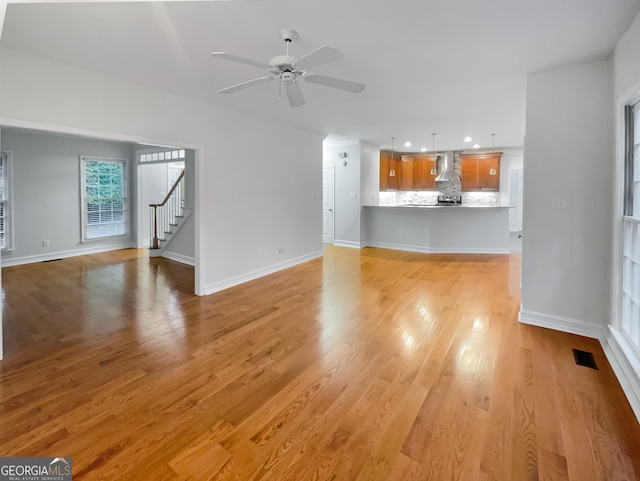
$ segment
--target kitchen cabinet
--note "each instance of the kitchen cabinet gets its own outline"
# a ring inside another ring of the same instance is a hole
[[[398,174],[399,170],[397,165],[399,162],[397,158],[391,159],[391,153],[386,151],[380,151],[380,191],[396,190],[398,186],[399,175]],[[391,174],[393,169],[394,175],[392,176]]]
[[[431,175],[431,170],[434,164],[432,155],[428,154],[403,154],[395,152],[392,162],[390,151],[380,151],[380,191],[395,190],[436,190],[435,175]],[[391,169],[395,170],[395,176],[391,176]]]
[[[414,157],[407,155],[402,155],[400,165],[401,163],[400,181],[399,186],[400,190],[414,190],[414,178],[413,174],[414,170]]]
[[[462,164],[461,173],[461,191],[499,191],[500,167],[500,159],[503,152],[494,152],[492,153],[470,154],[460,154],[461,164]],[[490,174],[492,167],[496,170],[495,175]]]
[[[436,186],[435,179],[436,175],[431,174],[432,167],[436,165],[433,155],[427,154],[429,155],[415,155],[413,163],[413,186],[414,190],[435,190]]]

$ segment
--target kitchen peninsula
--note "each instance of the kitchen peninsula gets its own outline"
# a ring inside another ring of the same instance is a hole
[[[445,152],[429,157],[434,160],[418,163],[413,160],[419,156],[404,155],[393,161],[386,153],[381,152],[380,173],[380,189],[377,205],[364,205],[362,211],[363,228],[362,235],[365,244],[369,246],[426,253],[465,253],[504,254],[510,252],[509,239],[509,206],[506,202],[506,194],[500,192],[500,152],[485,159],[479,154],[470,155],[453,152]],[[415,189],[415,179],[430,187]],[[433,175],[430,184],[421,178]],[[475,175],[470,184],[470,171]],[[467,182],[461,181],[466,174]],[[480,162],[486,163],[478,168]]]
[[[463,205],[457,206],[444,206],[390,205],[364,206],[363,211],[364,239],[368,246],[427,253],[483,253],[500,254],[509,253],[509,208],[504,206]]]

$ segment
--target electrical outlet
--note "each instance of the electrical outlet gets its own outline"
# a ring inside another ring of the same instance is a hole
[[[49,240],[47,239],[43,240],[42,241],[42,247],[49,247]]]
[[[404,239],[406,239],[407,235],[406,236],[406,232],[402,232],[401,234],[401,238]]]
[[[566,208],[566,199],[564,198],[552,198],[551,205],[552,210],[565,210]]]

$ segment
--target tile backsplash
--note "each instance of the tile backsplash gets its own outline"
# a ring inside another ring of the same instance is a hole
[[[439,191],[388,191],[379,193],[379,205],[384,206],[388,206],[408,204],[436,205],[438,195],[462,195],[462,205],[487,206],[494,206],[501,205],[501,196],[500,192],[460,192],[459,189],[454,193],[448,190],[443,189]]]

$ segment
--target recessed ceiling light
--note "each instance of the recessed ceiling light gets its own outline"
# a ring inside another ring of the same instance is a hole
[[[405,147],[409,147],[411,146],[411,142],[407,141],[406,141],[404,145]]]
[[[481,146],[480,145],[476,143],[476,144],[473,145],[474,150],[475,149],[477,149]]]
[[[472,140],[473,139],[469,136],[467,136],[464,138],[464,142],[467,143],[471,142]]]
[[[427,148],[426,147],[422,147],[421,150],[421,152],[426,152],[427,150]]]

